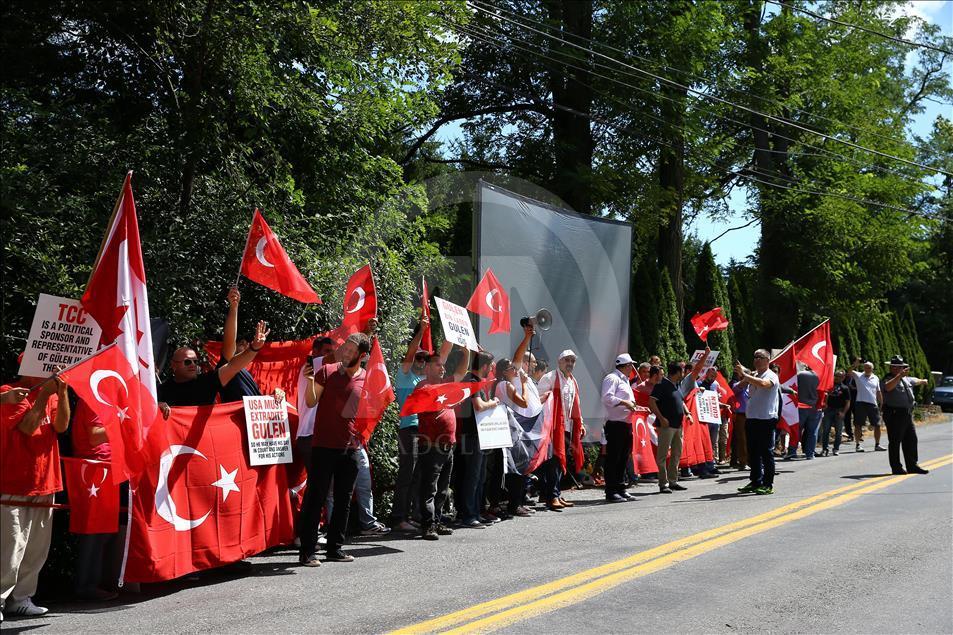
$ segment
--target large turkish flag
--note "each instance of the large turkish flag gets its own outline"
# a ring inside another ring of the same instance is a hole
[[[293,515],[289,493],[288,472],[285,465],[250,467],[246,454],[246,438],[243,403],[235,403],[210,406],[173,408],[169,420],[157,422],[149,441],[149,448],[157,455],[134,485],[130,546],[124,579],[131,582],[152,582],[172,579],[197,571],[235,562],[274,546],[289,543],[294,539]]]

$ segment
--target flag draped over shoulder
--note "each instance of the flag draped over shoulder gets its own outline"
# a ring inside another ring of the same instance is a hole
[[[149,438],[150,464],[133,485],[133,502],[130,544],[124,579],[131,582],[153,582],[172,579],[197,571],[232,563],[274,546],[290,543],[295,537],[287,467],[283,465],[250,466],[246,457],[246,436],[243,403],[238,402],[212,406],[173,408],[170,418],[157,424]]]

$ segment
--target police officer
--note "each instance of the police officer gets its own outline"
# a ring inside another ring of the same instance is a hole
[[[888,435],[888,457],[893,474],[904,474],[908,473],[925,474],[929,471],[918,466],[917,438],[912,416],[915,400],[913,388],[928,383],[927,379],[920,379],[909,376],[909,366],[900,355],[894,355],[889,362],[890,372],[884,379],[883,390],[883,415]],[[902,444],[906,471],[900,463],[900,452]]]

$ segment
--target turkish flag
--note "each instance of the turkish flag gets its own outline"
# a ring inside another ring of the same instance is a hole
[[[116,483],[125,482],[127,472],[135,472],[143,467],[141,432],[136,424],[138,417],[135,408],[140,401],[140,393],[144,390],[118,345],[111,344],[88,358],[61,372],[60,376],[100,420],[110,441],[112,469],[111,475]]]
[[[833,387],[834,379],[834,356],[830,331],[830,325],[829,320],[819,325],[800,338],[792,345],[795,359],[809,366],[819,376],[819,383],[818,390],[824,392],[828,391]]]
[[[241,265],[241,274],[249,279],[275,291],[303,303],[321,303],[320,298],[296,267],[257,208],[247,238]]]
[[[363,397],[360,402],[355,422],[355,429],[365,446],[382,417],[387,406],[396,399],[387,369],[378,340],[374,337],[367,365],[363,391]]]
[[[148,297],[135,204],[131,187],[131,171],[126,177],[98,256],[81,301],[83,306],[102,328],[102,344],[116,343],[132,374],[125,380],[128,408],[125,417],[106,428],[112,451],[113,479],[121,483],[125,474],[136,474],[142,469],[140,453],[158,412],[156,393],[156,371],[153,353]],[[117,364],[105,368],[122,373]]]
[[[791,434],[791,446],[796,446],[799,440],[799,426],[798,403],[795,395],[781,393],[781,409],[779,416],[778,428]],[[779,366],[778,378],[781,386],[797,390],[797,368],[793,345],[784,349],[776,358],[771,361]]]
[[[485,388],[491,384],[492,380],[485,380],[481,382],[451,382],[436,384],[418,385],[408,397],[400,412],[400,416],[406,416],[423,412],[435,412],[456,406]]]
[[[368,263],[349,278],[344,297],[342,326],[338,331],[345,337],[348,333],[363,332],[366,328],[369,320],[377,317],[377,305],[376,288],[371,267]]]
[[[286,465],[250,466],[246,457],[246,429],[243,402],[209,406],[173,408],[170,418],[156,425],[148,440],[154,458],[134,485],[130,542],[124,580],[132,582],[156,582],[235,562],[274,546],[290,543],[294,538],[293,516]]]
[[[491,319],[491,324],[488,332],[491,334],[501,332],[509,333],[511,328],[510,321],[510,308],[509,299],[503,287],[492,271],[488,268],[467,304],[466,309],[483,316]]]
[[[728,329],[729,322],[723,315],[723,308],[717,307],[705,313],[696,313],[690,320],[695,331],[702,341],[706,341],[710,332]]]
[[[713,460],[713,451],[707,423],[699,423],[698,411],[696,399],[697,389],[693,389],[689,395],[685,397],[684,403],[686,412],[691,414],[691,418],[686,417],[683,424],[683,449],[679,464],[680,468],[688,467]]]
[[[654,445],[657,445],[657,436],[653,427],[648,422],[648,418],[651,412],[648,408],[639,407],[629,416],[633,427],[633,439],[632,456],[636,473],[643,475],[658,472],[658,467],[656,462]]]
[[[719,390],[719,402],[732,410],[738,407],[738,401],[729,383],[720,371],[716,371],[716,379]]]
[[[427,284],[426,279],[422,277],[421,317],[427,319],[427,323],[423,324],[422,328],[423,330],[420,345],[421,350],[431,353],[434,351],[432,342],[431,329],[429,322],[431,315]]]
[[[64,457],[63,460],[69,504],[69,532],[77,534],[106,534],[118,532],[119,496],[119,487],[110,474],[110,466],[109,462]]]

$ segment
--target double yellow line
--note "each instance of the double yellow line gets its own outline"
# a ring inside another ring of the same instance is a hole
[[[745,538],[843,504],[861,496],[907,479],[909,474],[865,480],[804,499],[755,516],[676,540],[613,562],[439,617],[398,629],[394,634],[443,632],[454,633],[487,632],[567,606],[597,595],[633,579],[652,573]],[[923,464],[925,468],[936,469],[953,463],[953,455],[948,455]]]

